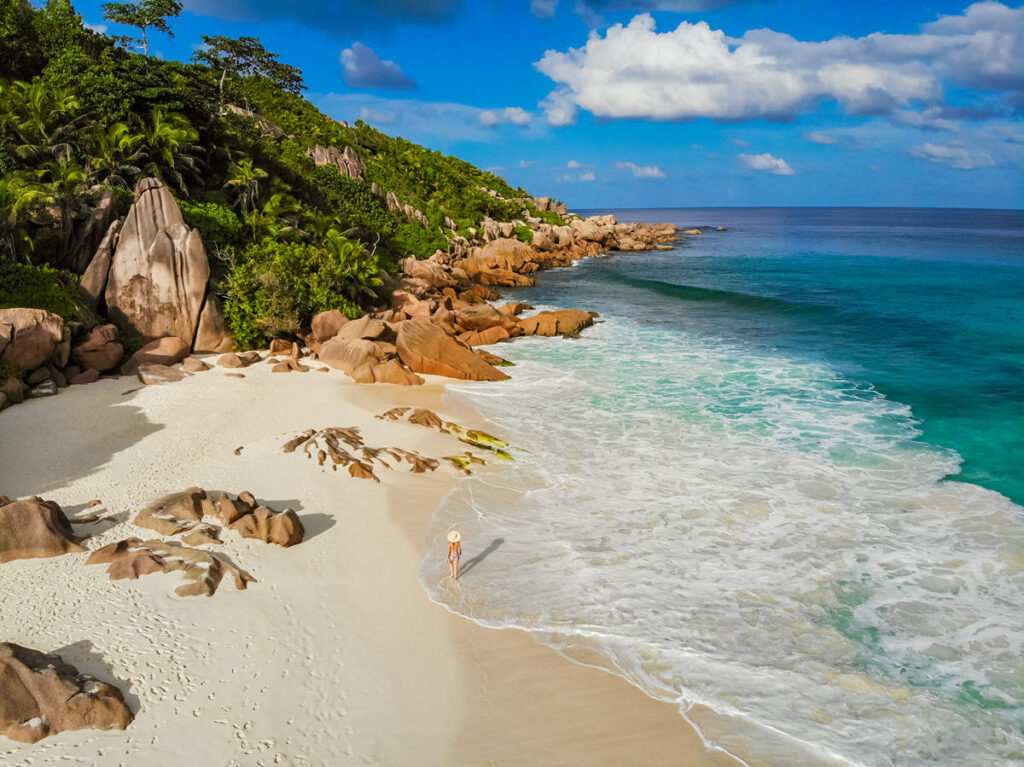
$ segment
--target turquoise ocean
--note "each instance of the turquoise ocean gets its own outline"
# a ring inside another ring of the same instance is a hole
[[[1024,760],[1024,211],[765,208],[608,211],[620,218],[711,228],[664,251],[610,254],[540,275],[539,287],[506,294],[544,308],[576,307],[600,312],[601,320],[578,339],[523,339],[491,349],[516,363],[511,382],[452,386],[447,397],[471,405],[520,448],[509,467],[461,480],[436,513],[431,532],[440,540],[452,525],[466,538],[464,578],[452,586],[431,554],[423,562],[420,576],[431,598],[483,625],[520,628],[573,657],[581,651],[656,697],[673,702],[709,743],[748,764],[1010,765]]]

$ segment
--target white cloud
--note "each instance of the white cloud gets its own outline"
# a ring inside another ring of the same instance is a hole
[[[520,160],[518,164],[519,168],[523,169],[531,167],[535,165],[535,161]]]
[[[962,146],[952,145],[938,145],[930,143],[924,143],[923,145],[910,147],[907,152],[914,157],[927,160],[933,163],[942,164],[956,169],[967,170],[996,166],[996,164],[992,157],[987,152],[978,150],[970,150]]]
[[[87,29],[99,34],[106,34],[108,30],[108,26],[104,24],[98,24],[84,23],[83,26]]]
[[[740,148],[748,148],[751,146],[749,142],[745,140],[738,138],[731,138],[730,141],[736,146]]]
[[[830,146],[838,144],[838,139],[836,136],[821,132],[815,131],[803,133],[803,137],[808,141],[817,144]]]
[[[757,154],[759,155],[741,154],[738,156],[741,162],[747,167],[754,170],[763,171],[767,171],[775,175],[793,175],[795,172],[791,167],[784,159],[776,157],[769,153]]]
[[[572,169],[580,168],[582,164],[575,160],[571,160],[567,162],[566,167]]]
[[[923,111],[903,110],[895,113],[894,117],[899,123],[928,130],[943,130],[953,132],[959,131],[959,127],[956,122],[944,117],[946,110],[939,107],[932,107]]]
[[[578,180],[582,182],[592,182],[596,181],[596,175],[592,172],[586,172],[579,175]]]
[[[626,170],[630,172],[634,178],[643,179],[665,178],[666,174],[657,165],[639,166],[633,162],[619,161],[615,163],[615,167],[620,170]]]
[[[549,124],[556,127],[562,127],[573,124],[578,120],[578,107],[571,93],[564,89],[554,91],[539,103],[544,110],[546,118]]]
[[[415,82],[404,74],[398,64],[390,60],[382,60],[374,50],[357,40],[351,47],[342,51],[340,58],[343,78],[350,87],[409,90],[417,87]]]
[[[540,18],[550,18],[554,16],[558,5],[558,0],[530,0],[530,8],[533,14]]]
[[[479,115],[478,119],[480,124],[486,127],[495,127],[506,123],[510,123],[519,126],[526,126],[531,122],[532,116],[525,110],[519,107],[506,107],[508,108],[493,110],[482,110]]]
[[[358,117],[387,126],[387,133],[401,136],[409,140],[430,145],[445,145],[460,141],[492,142],[502,135],[495,128],[481,124],[481,113],[485,111],[477,107],[453,102],[427,101],[415,99],[399,99],[363,93],[329,93],[317,99],[316,105],[333,119],[353,121]],[[530,137],[538,134],[533,125],[515,129],[521,136]]]
[[[767,29],[751,30],[734,39],[704,23],[681,23],[675,30],[659,33],[650,14],[636,15],[628,25],[615,24],[602,36],[594,32],[583,47],[565,52],[549,50],[535,66],[559,85],[543,102],[552,125],[573,123],[580,108],[604,118],[679,120],[707,118],[723,121],[758,119],[787,120],[816,109],[823,99],[837,100],[850,115],[889,114],[898,109],[942,104],[946,82],[965,87],[1024,92],[1024,11],[993,2],[982,2],[969,6],[962,15],[945,17],[924,26],[919,34],[876,33],[860,38],[838,37],[821,42],[807,42]]]

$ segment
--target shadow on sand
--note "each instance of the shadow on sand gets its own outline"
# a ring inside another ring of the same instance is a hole
[[[131,712],[137,714],[140,707],[140,699],[131,690],[130,680],[121,680],[116,676],[103,655],[95,651],[93,644],[90,640],[82,640],[54,650],[50,654],[58,655],[66,662],[76,667],[80,673],[87,674],[102,682],[113,685],[121,691],[125,702]]]

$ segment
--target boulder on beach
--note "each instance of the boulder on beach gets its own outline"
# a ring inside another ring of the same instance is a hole
[[[339,310],[331,310],[317,313],[313,318],[311,324],[311,332],[314,343],[322,344],[334,337],[338,332],[342,326],[349,322],[348,318]]]
[[[289,509],[279,512],[264,506],[258,506],[249,513],[243,515],[230,524],[229,528],[245,538],[251,538],[285,547],[289,547],[302,542],[305,533],[303,525],[294,511]]]
[[[105,292],[106,303],[111,320],[124,330],[148,340],[173,335],[191,347],[195,335],[210,273],[210,267],[200,234],[186,225],[174,197],[162,182],[154,178],[145,178],[136,185],[134,202],[123,225],[112,261]]]
[[[111,580],[136,579],[140,576],[157,572],[183,571],[185,582],[174,590],[178,596],[213,596],[224,577],[231,574],[238,590],[245,590],[249,582],[256,582],[252,576],[213,553],[189,547],[173,542],[154,539],[143,541],[138,538],[129,538],[95,550],[86,561],[86,565],[107,564],[107,572]]]
[[[153,385],[161,385],[179,382],[192,375],[192,374],[182,369],[170,367],[165,365],[142,365],[137,372],[137,376],[142,383],[148,386]]]
[[[153,340],[134,353],[121,369],[122,375],[131,375],[137,372],[139,368],[145,365],[154,365],[169,366],[179,362],[189,355],[189,345],[178,338],[172,336]]]
[[[579,333],[583,328],[590,327],[598,314],[574,309],[565,309],[561,310],[541,312],[531,317],[520,319],[519,323],[524,335],[554,336],[558,335],[573,336]]]
[[[89,728],[103,730],[124,729],[133,721],[133,715],[125,704],[122,694],[116,687],[99,681],[64,662],[60,656],[47,654],[12,643],[2,642],[0,646],[0,735],[22,743],[34,743],[48,736],[65,731]]]
[[[340,327],[334,338],[343,340],[366,339],[372,340],[388,338],[390,331],[386,323],[369,315],[365,315],[359,319],[350,321]]]
[[[387,360],[387,354],[376,345],[373,341],[361,338],[347,339],[337,335],[322,346],[319,356],[320,361],[345,373],[359,383],[374,383],[373,368]]]
[[[72,348],[71,357],[78,366],[84,370],[92,369],[103,372],[113,369],[118,365],[123,356],[123,346],[117,342],[118,332],[116,326],[112,324],[107,324],[96,328],[91,331],[83,342]]]
[[[488,303],[480,303],[455,312],[455,321],[462,330],[469,331],[483,331],[503,324],[506,319],[498,309]]]
[[[36,498],[14,502],[0,497],[0,564],[19,559],[44,558],[59,556],[69,553],[86,551],[78,543],[69,521],[57,503]]]
[[[487,380],[494,381],[507,380],[508,376],[485,362],[464,345],[451,338],[441,329],[426,320],[409,320],[399,324],[396,345],[399,357],[406,366],[416,373],[437,375],[466,380]]]
[[[184,491],[167,495],[156,500],[138,512],[133,522],[136,526],[153,530],[163,535],[174,535],[190,529],[203,519],[204,511],[203,501],[207,498],[205,491],[197,486]]]
[[[233,335],[227,325],[220,299],[210,292],[207,296],[200,314],[198,325],[192,349],[196,353],[224,353],[232,350],[234,342]]]
[[[26,371],[33,370],[39,367],[56,352],[64,337],[64,323],[59,315],[39,309],[23,308],[0,309],[0,343],[2,350],[0,361]]]

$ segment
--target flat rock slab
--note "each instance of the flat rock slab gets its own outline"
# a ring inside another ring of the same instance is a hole
[[[181,369],[171,367],[162,365],[145,365],[140,367],[137,373],[138,378],[144,385],[161,385],[175,382],[179,382],[193,375]]]

